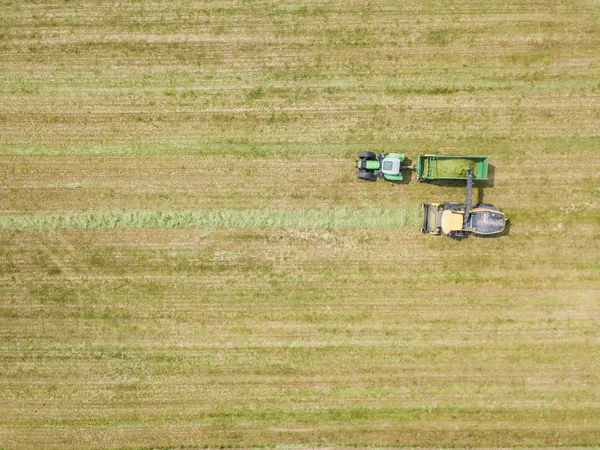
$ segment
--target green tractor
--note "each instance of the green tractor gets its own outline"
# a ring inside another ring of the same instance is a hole
[[[403,176],[400,170],[409,169],[415,169],[411,166],[402,166],[401,164],[405,158],[405,154],[397,153],[376,154],[372,152],[358,152],[358,159],[355,166],[360,170],[355,174],[359,179],[368,180],[375,180],[379,178],[391,181],[403,181]]]
[[[446,202],[439,204],[422,204],[424,211],[424,222],[421,232],[431,234],[442,235],[454,238],[460,238],[472,235],[482,237],[497,236],[505,233],[507,218],[498,206],[482,203],[471,206],[473,178],[472,180],[472,171],[467,170],[467,198],[465,204],[454,202]]]

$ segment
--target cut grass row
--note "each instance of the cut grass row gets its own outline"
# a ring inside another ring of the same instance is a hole
[[[401,207],[403,208],[321,209],[297,210],[230,210],[162,211],[106,211],[19,215],[0,215],[0,231],[24,231],[47,230],[70,228],[84,229],[107,228],[187,228],[192,227],[207,228],[222,227],[245,228],[322,229],[365,228],[390,228],[417,227],[421,212],[419,207]]]
[[[307,209],[303,210],[277,210],[273,209],[259,210],[237,209],[203,210],[156,210],[152,211],[126,210],[106,210],[79,212],[19,214],[0,214],[0,231],[18,231],[23,232],[66,229],[133,228],[197,228],[210,229],[220,227],[245,228],[268,228],[314,230],[356,229],[387,229],[414,228],[415,234],[422,220],[422,208],[418,206],[406,206],[394,208],[362,208],[358,209],[340,208]],[[600,206],[596,204],[577,204],[568,209],[559,210],[551,209],[532,211],[522,208],[507,210],[508,217],[512,224],[519,224],[521,233],[528,233],[532,230],[539,230],[542,222],[559,234],[562,227],[577,224],[596,225],[600,217]]]

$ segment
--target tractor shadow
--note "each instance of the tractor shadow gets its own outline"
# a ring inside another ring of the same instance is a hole
[[[361,182],[374,183],[378,181],[378,178],[376,177],[372,177],[374,178],[366,179],[360,179]]]

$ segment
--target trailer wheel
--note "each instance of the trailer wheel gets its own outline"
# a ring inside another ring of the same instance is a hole
[[[376,154],[372,152],[359,152],[358,155],[359,158],[364,159],[376,159]]]
[[[376,178],[375,176],[372,172],[358,171],[360,172],[356,172],[356,176],[360,179],[368,180],[372,180]]]

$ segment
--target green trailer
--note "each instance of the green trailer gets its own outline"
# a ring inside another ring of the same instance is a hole
[[[483,181],[488,180],[488,156],[441,156],[430,154],[418,156],[418,161],[416,167],[418,181],[443,180],[467,180],[467,171],[472,171],[474,181]]]

